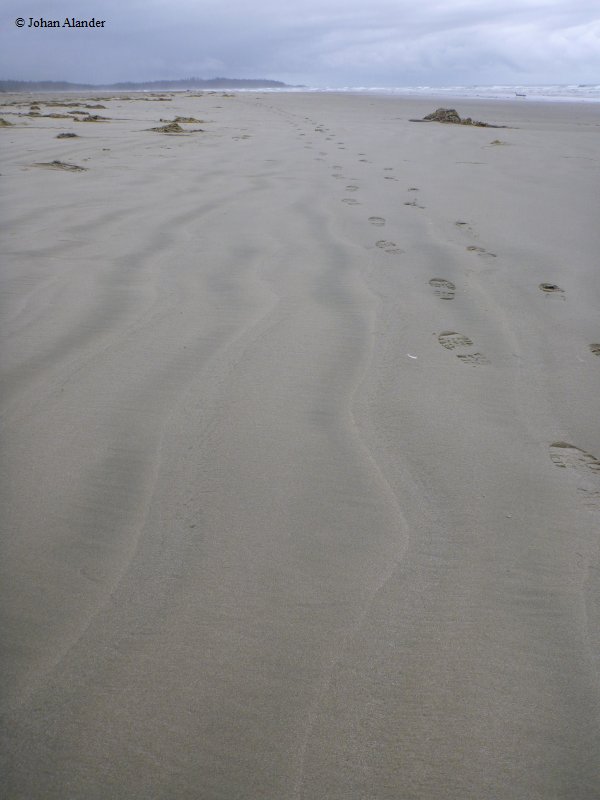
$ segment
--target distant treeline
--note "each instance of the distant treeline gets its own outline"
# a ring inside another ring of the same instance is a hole
[[[280,81],[256,79],[235,79],[218,77],[210,79],[191,78],[176,80],[162,80],[146,82],[123,82],[104,85],[75,83],[63,81],[32,81],[0,80],[0,92],[29,92],[52,91],[105,90],[158,90],[207,89],[225,89],[246,88],[250,89],[271,88],[292,88]]]

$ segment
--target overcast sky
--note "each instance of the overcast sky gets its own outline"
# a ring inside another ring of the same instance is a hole
[[[2,0],[0,12],[0,78],[28,80],[65,80],[95,83],[216,76],[278,79],[289,83],[331,87],[483,84],[600,83],[600,0],[252,0]],[[72,16],[106,20],[104,28],[88,30],[62,28],[32,29],[28,18],[63,21]],[[15,26],[17,16],[26,19],[23,29]]]

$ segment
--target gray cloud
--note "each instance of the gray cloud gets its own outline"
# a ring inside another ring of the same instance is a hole
[[[236,0],[224,4],[215,0],[121,0],[48,0],[25,6],[28,0],[9,0],[3,4],[0,39],[0,76],[27,80],[60,79],[99,82],[219,75],[278,78],[289,82],[331,86],[484,83],[546,83],[595,82],[600,81],[600,15],[597,4],[588,0],[508,0],[500,5],[496,0],[381,0],[306,0],[302,2],[255,0],[253,7]],[[12,21],[18,16],[61,20],[73,15],[106,19],[104,30],[17,29]]]

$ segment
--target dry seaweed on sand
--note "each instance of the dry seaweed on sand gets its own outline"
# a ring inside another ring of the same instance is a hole
[[[78,138],[78,134],[71,132],[62,132],[57,135],[56,138],[60,139],[71,138]]]
[[[42,114],[37,111],[30,111],[22,115],[25,116],[39,118],[65,119],[73,119],[67,114],[65,114],[54,112],[46,114]]]
[[[193,123],[201,123],[204,121],[192,117],[176,116],[173,122],[178,123],[192,124]],[[161,119],[160,122],[170,122],[170,120],[165,120]]]
[[[84,171],[87,169],[78,165],[72,164],[58,160],[54,160],[51,162],[37,162],[33,165],[36,166],[51,169],[63,170],[66,171]]]
[[[0,127],[6,127],[13,126],[13,123],[10,122],[2,118],[0,118]]]
[[[411,119],[410,122],[420,122],[431,121],[440,122],[446,124],[455,124],[467,126],[498,128],[504,128],[508,126],[497,125],[475,120],[469,117],[461,118],[455,109],[451,109],[440,107],[430,114],[421,119]]]
[[[154,127],[147,130],[165,133],[169,134],[174,133],[174,134],[183,133],[203,132],[203,129],[194,129],[187,131],[181,127],[177,121],[173,121],[162,126]]]
[[[199,120],[193,117],[183,117],[177,116],[174,121],[178,123],[199,123],[203,120]]]
[[[74,117],[74,121],[79,122],[101,122],[108,121],[109,118],[98,115],[91,115],[86,112],[76,112],[79,113],[86,113],[86,116]]]
[[[81,107],[91,109],[105,109],[106,106],[99,103],[91,104],[88,102],[82,102],[72,101],[66,102],[53,100],[47,101],[39,100],[41,101],[36,101],[44,104],[48,106],[58,107],[73,108]],[[93,100],[96,98],[91,98],[89,99]]]
[[[165,125],[156,127],[148,129],[151,131],[166,133],[180,133],[185,131],[177,122],[171,122]]]

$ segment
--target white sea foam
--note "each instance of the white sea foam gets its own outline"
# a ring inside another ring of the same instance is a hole
[[[463,86],[416,86],[382,87],[351,86],[343,87],[293,87],[282,89],[268,89],[259,91],[279,92],[283,91],[312,92],[338,92],[379,95],[466,98],[497,99],[502,100],[511,99],[560,102],[600,102],[600,84],[566,84],[564,85],[485,85]],[[254,89],[248,91],[258,91]]]

